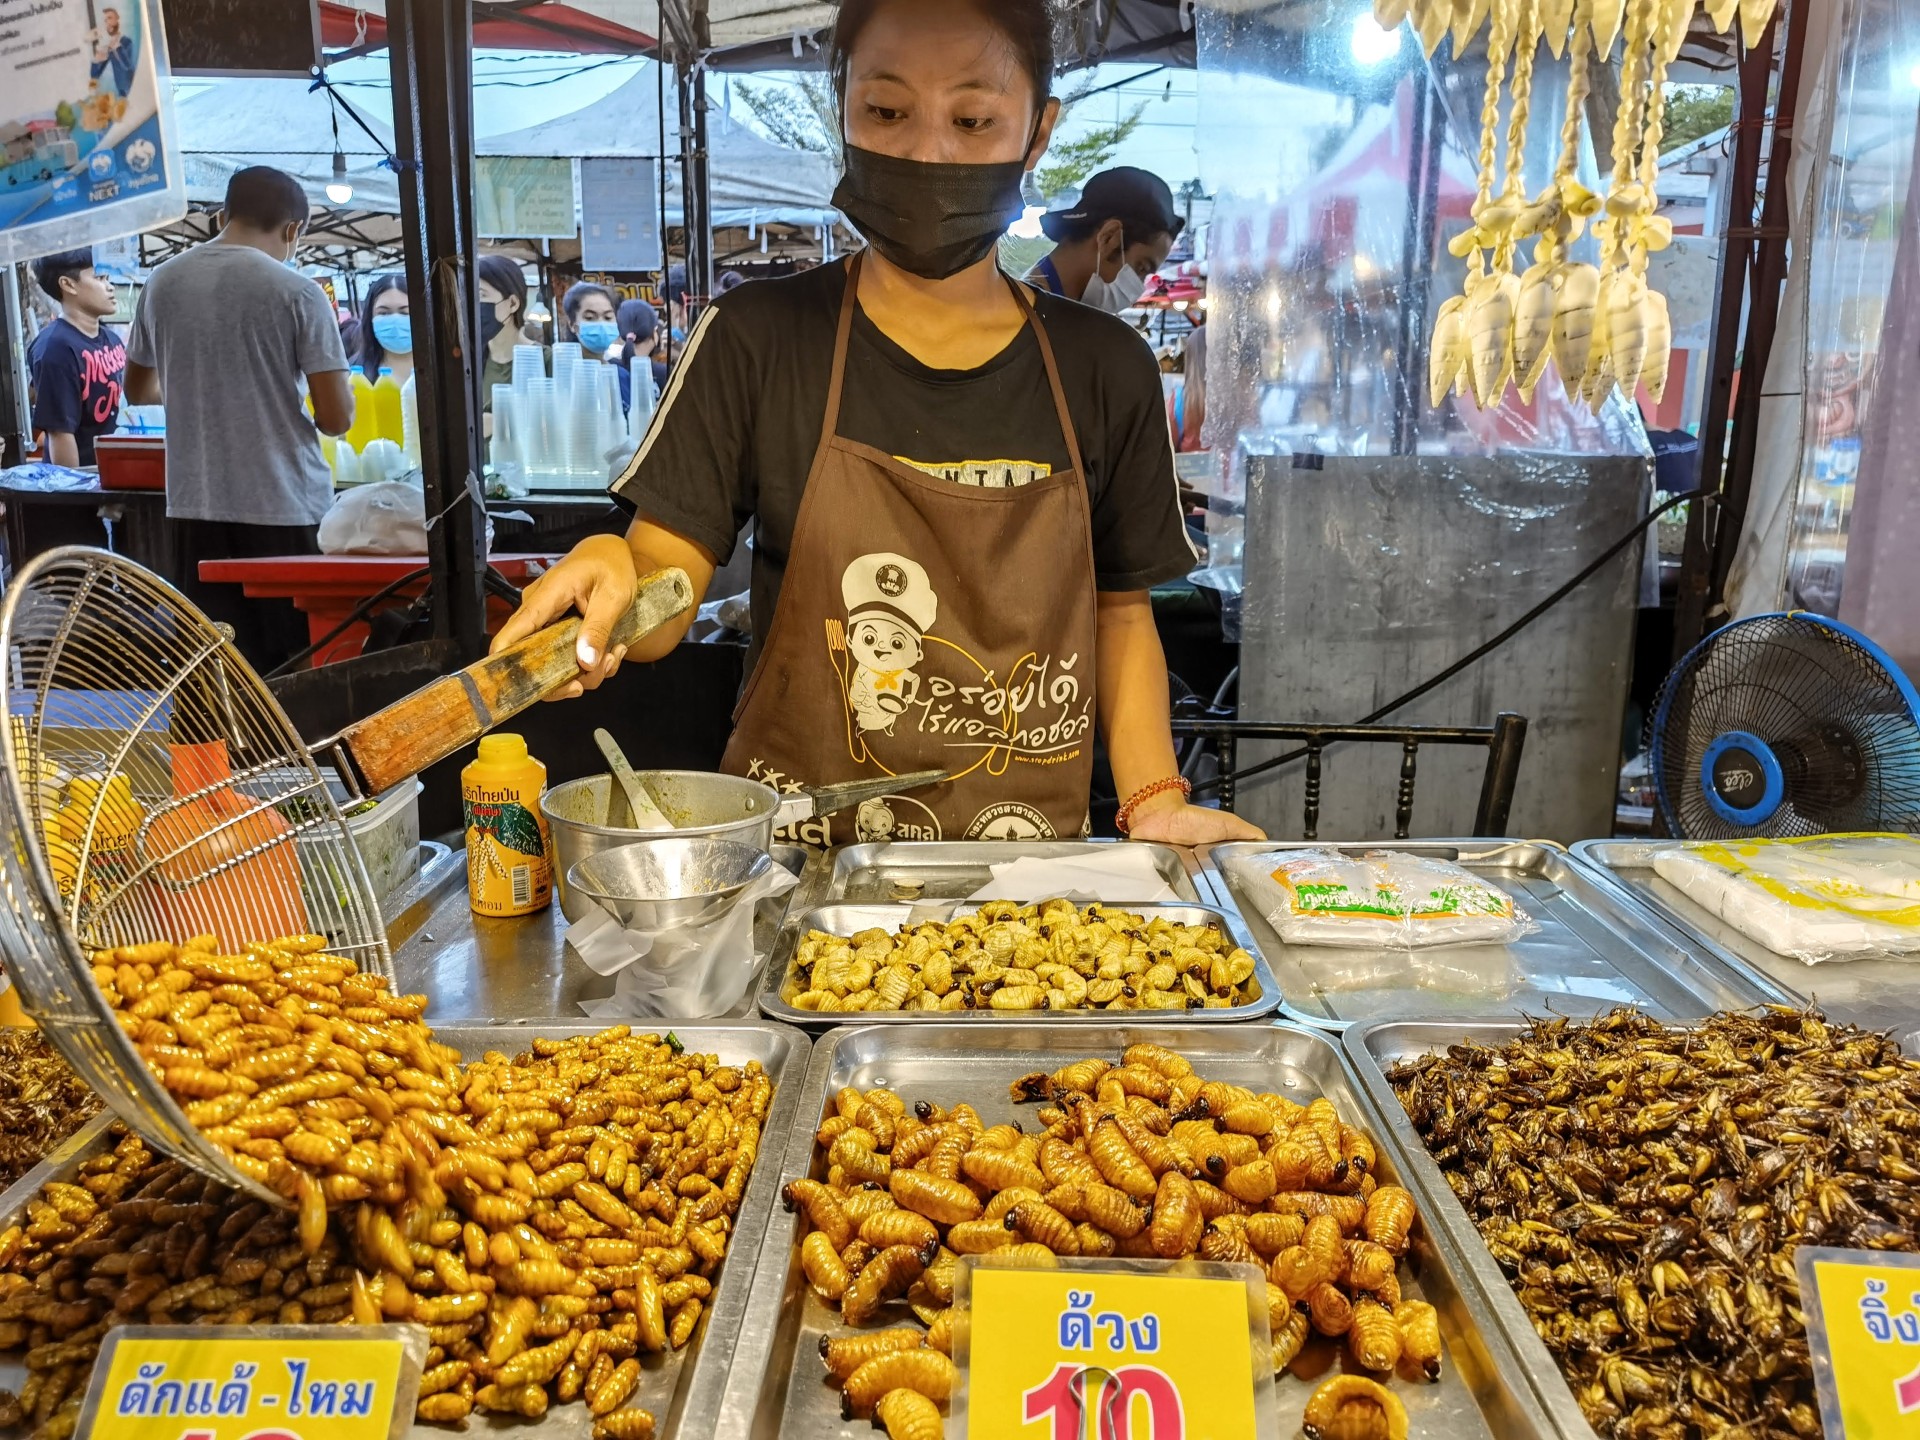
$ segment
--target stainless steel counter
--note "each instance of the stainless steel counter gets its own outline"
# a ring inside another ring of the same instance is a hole
[[[428,995],[430,1015],[435,1026],[491,1024],[521,1025],[556,1019],[577,1022],[585,1019],[579,1002],[606,998],[614,992],[615,977],[597,975],[564,948],[566,920],[556,904],[528,918],[494,919],[475,915],[468,904],[464,851],[452,850],[447,862],[425,868],[412,890],[390,908],[387,918],[398,992]],[[762,906],[756,921],[756,948],[763,958],[771,952],[784,911],[785,898]],[[752,987],[728,1018],[756,1015],[757,985]]]

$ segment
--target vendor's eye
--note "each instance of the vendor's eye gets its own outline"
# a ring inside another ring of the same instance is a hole
[[[990,128],[993,123],[992,119],[988,117],[956,117],[954,122],[957,127],[970,132],[979,132]]]
[[[867,109],[870,117],[879,123],[894,123],[905,118],[904,112],[890,107],[868,104]]]

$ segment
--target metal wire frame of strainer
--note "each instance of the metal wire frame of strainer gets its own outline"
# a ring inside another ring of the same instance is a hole
[[[0,952],[27,1009],[74,1068],[121,1118],[168,1154],[223,1182],[279,1205],[288,1202],[239,1171],[194,1125],[153,1073],[95,981],[90,960],[100,950],[243,928],[273,933],[220,935],[228,952],[294,930],[323,935],[330,951],[391,978],[390,957],[375,896],[346,822],[294,726],[224,632],[177,591],[142,567],[105,552],[69,547],[36,558],[0,595],[0,710],[0,813],[12,842],[0,848]]]

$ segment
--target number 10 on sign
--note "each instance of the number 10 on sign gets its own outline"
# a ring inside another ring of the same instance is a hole
[[[1269,1354],[1263,1277],[1250,1267],[1138,1262],[1060,1261],[1057,1268],[1025,1270],[990,1257],[967,1266],[962,1391],[955,1411],[963,1413],[967,1440],[1235,1440],[1271,1433],[1277,1425],[1270,1376],[1257,1362]]]

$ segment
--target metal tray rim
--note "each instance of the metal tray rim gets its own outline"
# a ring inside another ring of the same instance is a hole
[[[0,1226],[9,1226],[18,1222],[28,1204],[49,1180],[56,1179],[61,1171],[81,1158],[119,1117],[110,1107],[99,1112],[53,1148],[36,1164],[0,1193]]]
[[[1469,1215],[1451,1189],[1386,1078],[1377,1043],[1380,1037],[1443,1023],[1453,1038],[1498,1043],[1515,1037],[1527,1028],[1524,1020],[1510,1016],[1503,1020],[1426,1022],[1406,1020],[1372,1022],[1350,1028],[1340,1037],[1346,1057],[1401,1168],[1403,1183],[1412,1188],[1431,1229],[1446,1231],[1452,1250],[1464,1258],[1474,1289],[1482,1294],[1504,1338],[1534,1386],[1536,1396],[1564,1440],[1597,1440],[1560,1368],[1533,1327]]]
[[[745,1019],[639,1023],[637,1033],[674,1032],[695,1049],[724,1053],[727,1035],[757,1034],[771,1038],[784,1053],[766,1064],[775,1089],[762,1136],[762,1147],[741,1204],[727,1259],[739,1268],[731,1283],[716,1286],[713,1306],[703,1318],[698,1351],[683,1362],[686,1368],[674,1387],[676,1408],[659,1413],[662,1436],[687,1436],[694,1440],[721,1433],[714,1425],[726,1396],[734,1355],[751,1302],[760,1250],[775,1209],[783,1172],[771,1161],[789,1148],[795,1115],[799,1109],[812,1041],[795,1027],[750,1017]],[[104,1142],[108,1128],[121,1118],[108,1109],[94,1117],[0,1195],[0,1225],[15,1223],[47,1180],[58,1178]],[[484,1023],[448,1025],[435,1033],[462,1041],[468,1054],[480,1047],[521,1049],[534,1039],[561,1039],[602,1033],[610,1027],[604,1022],[558,1020],[515,1026]],[[556,1408],[543,1420],[522,1428],[535,1435],[555,1421],[579,1418],[578,1434],[587,1432],[583,1405]],[[415,1421],[404,1433],[429,1440],[446,1432]]]
[[[1675,848],[1688,842],[1677,840],[1603,838],[1577,842],[1570,850],[1575,861],[1593,875],[1602,886],[1635,902],[1688,945],[1698,947],[1747,982],[1782,1003],[1810,1004],[1811,995],[1764,971],[1758,964],[1710,937],[1670,907],[1658,894],[1642,889],[1625,879],[1603,855],[1614,846],[1644,847],[1650,850]]]
[[[1152,852],[1169,887],[1178,891],[1182,884],[1201,899],[1201,887],[1193,870],[1186,864],[1180,848],[1162,843],[1070,838],[1047,841],[898,841],[864,842],[839,846],[825,855],[822,878],[823,892],[830,896],[843,895],[848,873],[873,864],[873,853],[883,848],[910,849],[923,855],[935,850],[956,849],[989,865],[999,859],[1016,859],[1048,848],[1067,854],[1078,852],[1098,853],[1098,848],[1126,844]]]
[[[1258,999],[1230,1008],[1159,1012],[1086,1010],[1033,1012],[991,1011],[902,1011],[823,1015],[794,1007],[782,996],[793,956],[808,919],[820,910],[839,908],[829,903],[791,907],[759,980],[759,1012],[769,1019],[807,1030],[832,1030],[857,1017],[858,1025],[923,1025],[939,1021],[965,1025],[1034,1023],[1036,1014],[1043,1015],[1045,1023],[1118,1023],[1116,1015],[1158,1014],[1167,1017],[1158,1023],[1182,1026],[1227,1024],[1269,1018],[1285,1002],[1270,964],[1248,931],[1237,908],[1206,896],[1199,902],[1169,902],[1158,905],[1117,905],[1113,907],[1146,914],[1159,910],[1203,911],[1218,923],[1235,946],[1247,950],[1256,963],[1252,979],[1262,988]],[[900,902],[896,907],[905,911],[923,903],[965,905],[977,902]],[[846,902],[848,908],[878,908],[882,906]]]
[[[1202,880],[1215,902],[1239,918],[1247,946],[1270,970],[1272,965],[1262,946],[1257,945],[1225,872],[1215,857],[1229,859],[1264,851],[1317,848],[1452,852],[1441,857],[1457,861],[1486,860],[1505,850],[1546,852],[1557,856],[1592,883],[1629,919],[1641,925],[1643,936],[1686,952],[1722,988],[1750,1003],[1776,1003],[1793,998],[1768,977],[1660,914],[1646,900],[1591,862],[1582,862],[1575,848],[1547,839],[1446,837],[1400,841],[1328,841],[1230,842],[1198,848]],[[1413,1023],[1410,1016],[1397,1019],[1342,1020],[1311,1014],[1283,995],[1278,1014],[1287,1021],[1338,1034],[1375,1025]],[[1513,1007],[1490,1001],[1486,1012],[1450,1012],[1447,1018],[1465,1024],[1511,1020]]]
[[[1167,1024],[1102,1015],[1092,1035],[1077,1027],[1071,1032],[1075,1046],[1098,1043],[1113,1051],[1140,1040],[1178,1046],[1198,1063],[1205,1063],[1206,1046],[1251,1049],[1285,1036],[1326,1051],[1349,1088],[1358,1120],[1367,1125],[1403,1183],[1407,1183],[1409,1157],[1399,1139],[1389,1131],[1355,1064],[1338,1037],[1310,1027],[1276,1023],[1197,1031]],[[1525,1369],[1524,1357],[1513,1348],[1494,1306],[1450,1233],[1430,1224],[1424,1231],[1498,1371],[1507,1373],[1508,1364]],[[815,1042],[804,1082],[807,1105],[824,1104],[832,1092],[828,1086],[844,1046],[864,1036],[895,1045],[906,1043],[937,1049],[942,1036],[872,1024],[852,1024],[833,1027]],[[736,1348],[733,1364],[741,1383],[729,1383],[719,1435],[750,1435],[759,1397],[759,1380],[772,1362],[777,1324],[745,1349]],[[778,1316],[789,1277],[791,1240],[779,1241],[780,1226],[769,1219],[756,1259],[751,1311]],[[783,1177],[809,1173],[814,1149],[814,1127],[805,1108],[796,1115],[780,1172]],[[1526,1384],[1510,1384],[1513,1397],[1540,1440],[1558,1434],[1530,1376]],[[1498,1440],[1527,1440],[1526,1432],[1499,1435]],[[967,1030],[956,1025],[953,1040],[962,1041]],[[1044,1038],[1036,1036],[1035,1049],[1044,1048]]]

